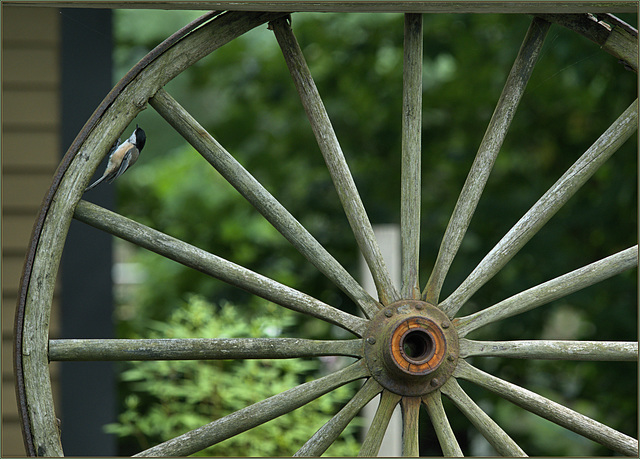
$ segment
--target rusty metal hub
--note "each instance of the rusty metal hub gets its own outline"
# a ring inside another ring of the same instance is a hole
[[[401,300],[387,306],[372,318],[368,329],[364,337],[364,353],[366,362],[374,378],[384,387],[397,394],[409,396],[418,396],[426,394],[442,386],[451,375],[457,363],[459,348],[457,332],[444,312],[429,303],[417,300]]]

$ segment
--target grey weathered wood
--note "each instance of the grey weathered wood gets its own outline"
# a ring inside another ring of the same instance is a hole
[[[460,342],[460,357],[481,356],[514,358],[527,359],[566,360],[577,361],[638,361],[638,342],[575,341],[561,340],[529,340],[507,341],[475,341],[462,338]]]
[[[623,61],[637,73],[638,71],[638,38],[634,37],[625,30],[620,27],[614,27],[610,35],[604,45],[603,49],[614,56]]]
[[[218,17],[177,43],[148,65],[122,91],[103,114],[98,124],[94,126],[80,149],[64,172],[64,178],[55,190],[55,194],[48,208],[35,253],[25,304],[22,356],[26,404],[37,454],[45,456],[58,456],[63,455],[53,403],[47,351],[51,304],[61,255],[75,205],[79,200],[91,177],[111,146],[140,111],[144,109],[148,99],[161,87],[195,62],[221,46],[254,27],[279,17],[281,13],[229,13]]]
[[[638,441],[633,438],[551,400],[528,390],[484,372],[470,365],[461,359],[454,373],[455,377],[465,379],[493,392],[519,406],[533,413],[605,446],[621,454],[638,457]]]
[[[496,159],[537,60],[550,25],[546,20],[534,18],[528,30],[508,76],[501,94],[455,207],[445,232],[433,270],[423,293],[425,300],[433,304],[437,304],[445,278],[467,230]]]
[[[47,352],[51,307],[63,245],[58,239],[60,233],[66,234],[69,226],[69,220],[55,218],[55,214],[48,214],[45,220],[45,231],[41,234],[32,268],[27,294],[22,332],[22,365],[26,404],[33,441],[33,447],[37,455],[55,457],[64,456],[55,412]],[[63,207],[63,203],[53,203],[56,209]]]
[[[419,275],[421,188],[421,149],[422,117],[422,69],[423,47],[422,14],[406,14],[404,26],[404,61],[403,84],[402,145],[401,172],[401,235],[402,271],[401,276],[402,282],[401,293],[403,298],[420,298]]]
[[[314,298],[210,253],[96,205],[82,200],[77,206],[74,215],[76,219],[180,263],[233,285],[280,305],[327,321],[361,336],[366,328],[368,321],[339,310]]]
[[[440,390],[429,393],[422,398],[423,402],[426,407],[443,453],[443,457],[463,457],[464,455],[456,438],[447,417],[446,413],[442,404],[441,395]]]
[[[402,439],[402,457],[419,457],[419,412],[421,404],[421,398],[404,396],[401,401],[402,417],[403,422]]]
[[[578,190],[613,153],[637,130],[638,120],[638,100],[636,99],[624,112],[569,169],[533,206],[511,229],[485,257],[467,278],[440,306],[452,318],[475,292],[498,272],[549,220]]]
[[[343,355],[362,358],[362,341],[357,339],[327,341],[292,338],[246,338],[224,339],[194,339],[58,339],[49,341],[49,360],[54,361],[124,361],[147,360],[203,360],[226,359],[284,359],[302,357]]]
[[[359,361],[342,370],[310,382],[303,384],[237,411],[231,414],[134,455],[139,457],[176,456],[187,456],[239,434],[296,409],[349,382],[369,376],[368,370],[363,360]]]
[[[394,412],[396,405],[400,402],[401,396],[385,389],[381,396],[379,404],[371,424],[362,445],[358,455],[360,457],[374,457],[378,455],[384,437],[391,418]]]
[[[458,408],[470,421],[493,447],[500,455],[507,457],[526,457],[527,455],[515,442],[512,438],[497,425],[462,389],[455,378],[450,378],[441,389],[442,393],[451,399]]]
[[[277,200],[176,101],[163,88],[148,102],[244,197],[305,257],[354,301],[368,317],[372,317],[379,310],[380,306],[316,239]]]
[[[487,308],[470,315],[453,320],[460,337],[462,337],[483,326],[530,310],[565,296],[611,277],[619,273],[637,266],[638,262],[638,245],[608,257],[524,291]]]
[[[340,1],[334,0],[312,1],[272,0],[259,2],[259,10],[264,11],[307,11],[330,12],[375,12],[428,13],[523,13],[527,14],[542,12],[575,13],[586,12],[595,13],[622,12],[633,13],[637,12],[637,2],[629,1],[609,1],[605,2],[579,1],[548,2],[532,1],[431,1],[427,0],[417,1],[382,1],[360,0]],[[255,0],[179,1],[160,1],[140,2],[122,1],[90,2],[63,1],[39,2],[16,0],[8,0],[2,3],[10,5],[64,8],[110,8],[153,9],[224,10],[254,11],[257,9]]]
[[[57,272],[62,247],[51,246],[47,256],[36,257],[33,268],[25,311],[25,317],[23,331],[23,348],[22,352],[24,383],[27,402],[27,407],[35,451],[38,456],[59,457],[64,455],[60,439],[60,433],[56,418],[47,353],[47,345],[50,317],[50,307],[56,278],[55,274],[51,278],[47,273],[51,271]],[[55,234],[48,233],[41,240],[40,247],[55,238]],[[60,228],[62,222],[49,219],[51,225]]]
[[[369,378],[363,386],[345,406],[332,418],[325,424],[303,445],[301,449],[294,454],[294,457],[320,457],[338,437],[351,421],[366,404],[382,391],[382,386],[373,378]]]
[[[385,305],[400,298],[384,262],[369,219],[326,110],[298,43],[287,20],[281,18],[270,23],[277,39],[317,141],[326,163],[346,215],[359,247],[371,271],[380,301]]]

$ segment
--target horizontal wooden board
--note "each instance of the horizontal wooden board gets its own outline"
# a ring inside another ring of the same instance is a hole
[[[2,375],[3,381],[7,379],[13,377],[13,339],[5,339],[3,338],[1,342],[2,370]],[[4,393],[4,387],[3,390]]]
[[[8,174],[4,176],[2,181],[3,211],[14,211],[18,209],[22,212],[27,212],[35,216],[35,211],[39,209],[44,197],[52,182],[53,174],[45,172],[34,174]]]
[[[8,250],[12,253],[20,252],[25,252],[30,240],[31,233],[36,216],[35,212],[33,215],[5,215],[1,222],[2,246],[3,252]]]
[[[98,2],[52,1],[45,4],[50,7],[63,7],[162,9],[223,10],[278,11],[358,12],[417,12],[440,13],[525,13],[550,12],[564,13],[585,12],[636,12],[637,3],[628,1],[588,2],[583,1],[545,2],[516,1],[511,2],[497,1],[460,1],[456,2],[440,1],[375,1],[368,0],[354,1],[329,0],[319,1],[266,1],[243,0],[239,1],[191,1],[169,2],[154,1],[141,3],[127,2]],[[42,3],[20,1],[19,5],[42,6]],[[18,2],[5,1],[9,6]]]
[[[16,396],[15,391],[14,384],[14,380],[4,380],[2,386],[1,391],[2,413],[2,419],[15,421],[18,419]]]
[[[13,323],[20,278],[32,227],[45,194],[49,188],[60,157],[60,101],[59,97],[60,71],[61,15],[57,8],[33,8],[17,6],[6,6],[2,4],[2,30],[3,48],[2,53],[3,101],[2,164],[3,168],[2,187],[2,247],[3,251],[2,276],[2,420],[1,457],[24,456],[25,452],[15,398],[13,367]],[[51,317],[52,333],[59,333],[59,314],[56,308]],[[52,370],[52,376],[60,372],[57,364]],[[54,392],[58,380],[54,376]],[[59,301],[54,298],[54,309]]]
[[[2,120],[4,129],[18,128],[22,129],[30,127],[37,128],[58,128],[60,124],[60,96],[55,90],[33,90],[13,89],[3,92],[3,118]]]
[[[13,334],[14,321],[16,302],[17,304],[17,294],[8,294],[2,296],[1,309],[2,331],[2,338],[11,337]]]
[[[24,6],[20,3],[9,5],[3,2],[3,27],[2,34],[4,45],[6,46],[17,43],[21,45],[28,44],[49,44],[54,45],[60,42],[60,12],[55,8],[31,8]]]
[[[38,87],[51,88],[56,88],[60,81],[59,56],[57,49],[52,47],[40,48],[25,48],[8,47],[2,53],[3,77],[2,83],[5,90],[9,87],[16,85],[21,86],[30,85]]]
[[[20,256],[3,256],[1,271],[2,269],[2,290],[3,296],[8,295],[17,295],[20,278],[24,263],[24,255]]]
[[[14,170],[49,170],[52,177],[60,161],[60,138],[58,133],[53,130],[48,131],[23,132],[11,131],[7,131],[3,132],[2,141],[2,165],[6,173]]]
[[[2,338],[11,337],[13,333],[14,319],[15,312],[15,308],[17,301],[17,294],[8,294],[2,296],[1,306]]]
[[[1,451],[2,457],[23,457],[26,455],[20,425],[17,421],[2,423],[1,446]]]

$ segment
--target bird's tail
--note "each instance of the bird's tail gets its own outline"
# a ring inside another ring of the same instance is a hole
[[[107,177],[108,176],[104,175],[101,177],[92,184],[85,188],[84,192],[86,192],[92,189],[104,181]]]

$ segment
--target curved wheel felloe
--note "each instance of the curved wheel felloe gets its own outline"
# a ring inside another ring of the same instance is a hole
[[[638,101],[634,101],[494,247],[449,297],[441,298],[442,285],[458,251],[534,67],[551,22],[562,24],[593,40],[637,72],[637,31],[609,15],[543,15],[533,18],[506,82],[450,219],[428,282],[421,287],[419,277],[421,185],[422,67],[422,14],[406,13],[401,165],[401,220],[402,284],[396,288],[383,261],[371,224],[328,115],[291,26],[290,17],[283,13],[209,13],[168,39],[145,58],[114,88],[80,133],[61,164],[38,219],[25,266],[16,321],[16,377],[27,451],[30,455],[62,456],[48,370],[50,360],[132,360],[285,358],[334,355],[356,357],[356,362],[338,371],[276,395],[139,453],[143,456],[182,456],[194,453],[292,411],[349,382],[364,379],[364,384],[344,407],[299,448],[298,456],[320,456],[367,403],[381,393],[379,405],[359,455],[376,456],[395,407],[399,404],[403,415],[403,455],[418,456],[419,414],[424,405],[445,456],[459,456],[463,453],[452,429],[441,398],[445,395],[501,455],[523,457],[526,453],[457,383],[465,379],[531,412],[622,454],[638,456],[638,441],[565,406],[474,367],[467,359],[479,356],[530,359],[637,361],[638,343],[594,341],[476,341],[465,338],[473,330],[546,304],[637,266],[637,245],[543,283],[470,315],[458,316],[459,311],[549,220],[636,130],[638,122]],[[287,308],[327,321],[353,333],[354,339],[326,341],[286,338],[251,339],[49,340],[48,331],[53,285],[71,218],[76,219]],[[358,245],[373,276],[378,298],[373,298],[290,213],[163,88],[174,77],[206,55],[253,28],[267,23],[274,32]],[[211,253],[81,199],[84,188],[115,139],[148,103],[178,132],[296,248],[359,307],[364,317],[357,317]]]

